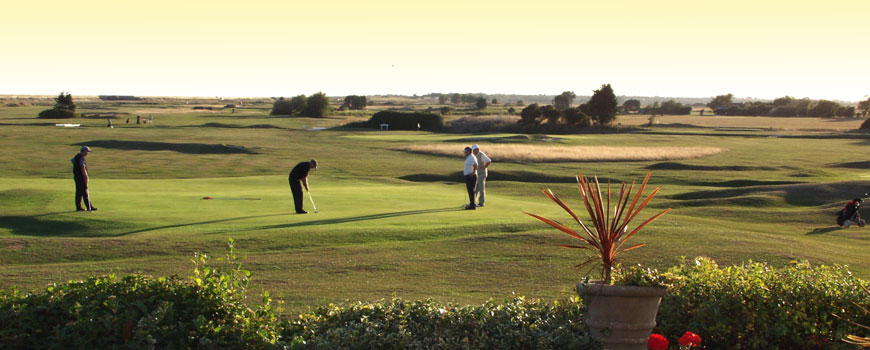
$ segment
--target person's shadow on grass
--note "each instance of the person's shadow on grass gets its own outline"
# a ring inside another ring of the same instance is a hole
[[[818,228],[814,229],[814,230],[807,233],[807,235],[812,235],[829,233],[840,229],[840,227],[834,226],[835,227]]]
[[[375,214],[359,216],[330,219],[318,220],[284,224],[264,226],[254,229],[257,230],[263,230],[296,227],[318,225],[327,225],[361,221],[382,219],[403,216],[455,211],[465,210],[460,207],[449,207],[447,208],[413,210]]]

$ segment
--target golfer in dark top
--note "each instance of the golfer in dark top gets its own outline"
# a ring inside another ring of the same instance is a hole
[[[94,211],[99,210],[93,206],[89,198],[89,190],[88,192],[89,179],[86,160],[85,158],[91,151],[89,147],[83,146],[78,154],[71,159],[73,166],[74,179],[76,187],[75,202],[77,211]],[[85,208],[82,208],[81,203],[83,199]]]
[[[307,162],[300,162],[292,169],[289,175],[289,183],[294,200],[296,214],[307,214],[308,212],[303,209],[303,196],[302,187],[304,187],[307,192],[309,189],[307,179],[310,169],[317,169],[317,161],[313,159]]]
[[[470,202],[465,208],[467,210],[475,210],[476,206],[474,202],[474,195],[476,188],[477,182],[478,162],[476,157],[472,153],[472,147],[465,147],[464,152],[465,156],[465,160],[463,173],[465,177],[466,186]]]

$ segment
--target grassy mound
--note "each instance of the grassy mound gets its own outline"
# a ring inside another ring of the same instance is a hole
[[[781,197],[787,204],[799,206],[814,206],[837,203],[846,201],[857,196],[862,196],[870,190],[870,182],[864,181],[850,181],[824,184],[811,183],[805,184],[758,186],[736,188],[724,190],[698,191],[689,192],[672,196],[671,199],[684,200],[699,200],[720,201],[749,196]]]
[[[774,167],[756,166],[716,166],[694,165],[675,162],[662,162],[647,166],[646,169],[653,170],[681,170],[704,171],[743,171],[772,170],[778,170]]]

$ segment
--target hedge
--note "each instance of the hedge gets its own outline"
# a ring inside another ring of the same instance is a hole
[[[690,263],[685,263],[669,269],[663,276],[669,289],[660,306],[656,331],[674,340],[688,330],[701,335],[705,349],[853,349],[841,341],[848,334],[868,335],[867,332],[834,315],[845,317],[864,325],[870,325],[870,315],[865,315],[853,302],[866,307],[870,304],[870,299],[859,286],[868,286],[867,282],[856,278],[843,266],[812,266],[806,262],[794,262],[789,266],[777,268],[761,263],[748,263],[735,266],[719,267],[711,259],[699,258]]]
[[[51,286],[39,293],[21,293],[16,290],[0,292],[0,349],[55,348],[147,349],[178,348],[262,349],[601,349],[591,337],[583,322],[583,308],[577,297],[550,303],[518,297],[500,303],[491,301],[475,306],[457,306],[429,301],[394,300],[318,307],[315,311],[281,322],[274,311],[267,292],[256,306],[244,301],[250,275],[236,260],[231,248],[225,259],[228,268],[209,267],[207,255],[196,254],[194,274],[191,278],[156,278],[140,275],[93,277],[83,281]],[[758,262],[720,268],[712,260],[701,258],[673,267],[661,274],[633,268],[616,274],[617,283],[666,285],[669,289],[660,306],[655,332],[674,340],[689,330],[700,335],[704,349],[851,349],[842,340],[847,334],[868,335],[866,331],[842,318],[870,325],[870,315],[865,315],[857,305],[870,306],[870,297],[860,289],[868,283],[852,276],[844,266],[814,266],[802,261],[778,269]]]
[[[397,299],[372,303],[360,303],[342,307],[333,305],[319,308],[312,314],[303,315],[289,323],[281,337],[298,348],[313,349],[530,349],[602,349],[591,337],[583,321],[582,308],[577,297],[563,302],[549,303],[538,300],[530,301],[520,297],[501,303],[489,301],[479,306],[459,306],[443,305],[430,301],[408,301]]]
[[[372,128],[378,128],[382,124],[389,124],[389,130],[418,130],[418,123],[420,126],[420,130],[431,131],[440,131],[443,127],[443,117],[437,114],[420,112],[408,113],[393,111],[381,111],[374,114],[366,124]]]

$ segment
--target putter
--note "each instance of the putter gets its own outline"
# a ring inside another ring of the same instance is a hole
[[[315,204],[314,205],[313,197],[311,195],[310,191],[307,191],[313,208],[315,213],[318,213],[318,211]]]

